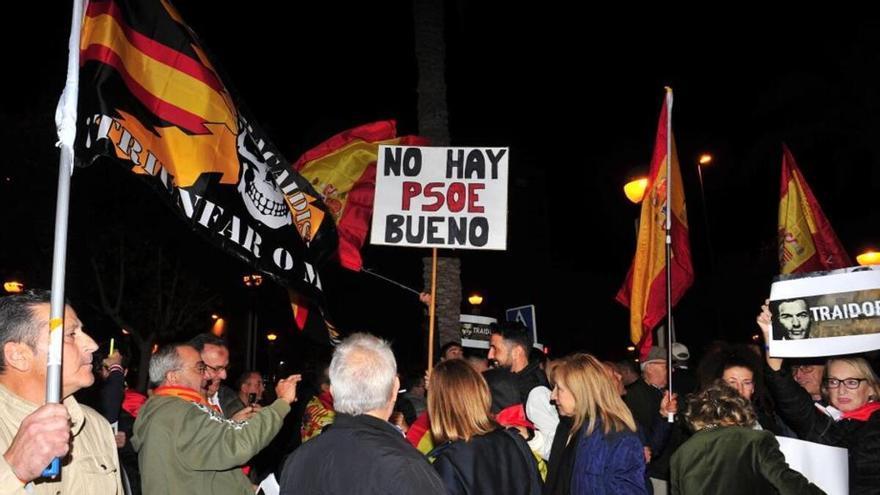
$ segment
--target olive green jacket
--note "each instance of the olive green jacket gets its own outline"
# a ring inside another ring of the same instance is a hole
[[[218,495],[254,494],[253,487],[240,468],[271,441],[281,428],[283,419],[290,410],[289,404],[280,399],[263,409],[248,421],[238,422],[226,419],[220,414],[207,406],[168,396],[153,396],[145,403],[135,422],[131,442],[138,453],[143,495],[198,493]]]
[[[672,455],[670,486],[671,493],[685,495],[697,494],[750,495],[773,494],[791,494],[795,495],[820,494],[824,492],[810,482],[800,473],[789,468],[773,433],[744,427],[731,426],[706,429],[697,432]]]

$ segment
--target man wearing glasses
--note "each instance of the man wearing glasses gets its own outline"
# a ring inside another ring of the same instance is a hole
[[[222,384],[227,377],[230,359],[230,353],[226,341],[209,333],[203,333],[192,338],[188,343],[198,351],[202,360],[206,367],[206,385],[203,391],[209,404],[226,417],[238,421],[243,421],[249,419],[259,410],[259,406],[240,407],[235,392]]]
[[[254,493],[253,486],[238,467],[244,464],[270,442],[278,432],[296,397],[296,383],[301,379],[298,374],[279,381],[275,389],[278,399],[245,422],[239,422],[224,418],[206,400],[201,391],[205,389],[210,373],[197,350],[188,344],[173,344],[160,349],[151,359],[149,369],[151,383],[159,385],[142,409],[135,423],[132,444],[138,452],[143,492],[149,494],[203,493],[217,495]]]
[[[794,362],[791,367],[791,374],[795,381],[805,390],[809,393],[814,402],[822,402],[823,398],[821,389],[823,376],[825,367],[824,360],[814,359],[799,359]]]

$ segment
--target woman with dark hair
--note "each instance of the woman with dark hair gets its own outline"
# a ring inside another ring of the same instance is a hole
[[[636,431],[636,423],[602,362],[589,354],[575,354],[561,360],[555,370],[555,384],[551,397],[555,401],[561,419],[554,438],[544,493],[548,495],[625,494],[646,494],[644,449]]]
[[[523,495],[539,495],[541,491],[541,481],[536,461],[527,444],[516,432],[503,429],[490,416],[491,400],[487,383],[465,360],[451,359],[440,362],[431,373],[427,407],[436,448],[428,455],[450,494]]]
[[[720,346],[711,354],[706,355],[699,365],[698,372],[701,388],[705,388],[716,380],[720,379],[734,389],[744,398],[751,403],[757,418],[756,429],[768,430],[777,435],[794,437],[794,433],[775,413],[774,404],[770,394],[764,384],[760,356],[746,346],[725,344]]]
[[[754,430],[756,417],[751,404],[740,392],[719,379],[689,398],[684,415],[689,425],[696,433],[672,455],[670,486],[672,493],[682,495],[711,493],[726,494],[742,493],[751,495],[772,494],[806,494],[823,492],[800,474],[789,467],[773,434],[769,432]]]
[[[783,366],[783,360],[767,355],[765,371],[767,382],[776,402],[778,411],[791,426],[800,439],[848,449],[849,462],[849,485],[851,494],[880,494],[880,380],[868,362],[860,356],[841,356],[829,358],[826,363],[822,385],[822,395],[826,397],[830,406],[827,411],[822,411],[816,406],[808,392],[797,383]],[[766,303],[756,321],[764,334],[765,342],[769,342],[771,314]]]

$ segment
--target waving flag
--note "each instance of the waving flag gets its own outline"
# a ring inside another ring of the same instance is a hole
[[[671,90],[667,89],[666,100],[661,110],[650,169],[649,183],[642,204],[636,252],[635,257],[623,286],[615,298],[630,309],[630,333],[632,342],[640,346],[643,355],[652,344],[651,330],[667,315],[666,270],[671,269],[671,303],[675,305],[693,281],[693,270],[688,237],[688,228],[682,179],[670,122],[672,99]],[[671,267],[666,266],[665,247],[667,233],[671,238]]]
[[[370,123],[339,133],[304,154],[294,165],[294,169],[307,179],[319,193],[336,221],[339,238],[339,256],[341,265],[348,269],[358,271],[362,268],[361,249],[366,238],[372,214],[375,185],[376,165],[379,145],[402,145],[423,146],[428,144],[426,139],[415,136],[396,137],[396,121],[390,120]]]
[[[191,31],[167,0],[92,0],[85,14],[81,39],[80,122],[77,140],[77,156],[89,163],[99,156],[112,157],[155,186],[194,231],[200,232],[231,253],[283,284],[315,300],[323,293],[316,267],[335,254],[337,239],[334,225],[322,201],[306,179],[297,174],[252,120],[246,117]]]
[[[843,248],[832,227],[795,162],[794,158],[787,146],[783,145],[782,177],[778,221],[778,234],[780,271],[784,274],[828,270],[851,266],[852,262]]]

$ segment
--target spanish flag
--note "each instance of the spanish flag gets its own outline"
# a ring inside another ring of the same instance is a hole
[[[778,239],[780,271],[785,274],[827,270],[852,266],[851,262],[798,167],[789,149],[783,144],[781,191],[778,218]]]
[[[651,162],[648,188],[643,199],[635,257],[624,284],[615,298],[630,309],[630,333],[632,342],[639,345],[644,355],[652,344],[651,330],[665,317],[667,305],[666,284],[666,270],[671,269],[671,299],[674,306],[693,281],[693,270],[688,238],[688,228],[682,179],[671,127],[672,90],[667,87],[665,102],[661,110],[653,155]],[[671,267],[666,267],[665,246],[667,233],[671,241]],[[671,207],[672,214],[667,223],[667,214]]]
[[[310,182],[312,186],[321,196],[335,220],[339,237],[339,252],[340,264],[347,269],[358,271],[363,267],[360,251],[364,243],[370,224],[376,180],[376,166],[379,145],[400,145],[423,146],[428,144],[426,139],[415,136],[396,137],[396,121],[390,120],[370,123],[337,134],[302,155],[292,167]]]

